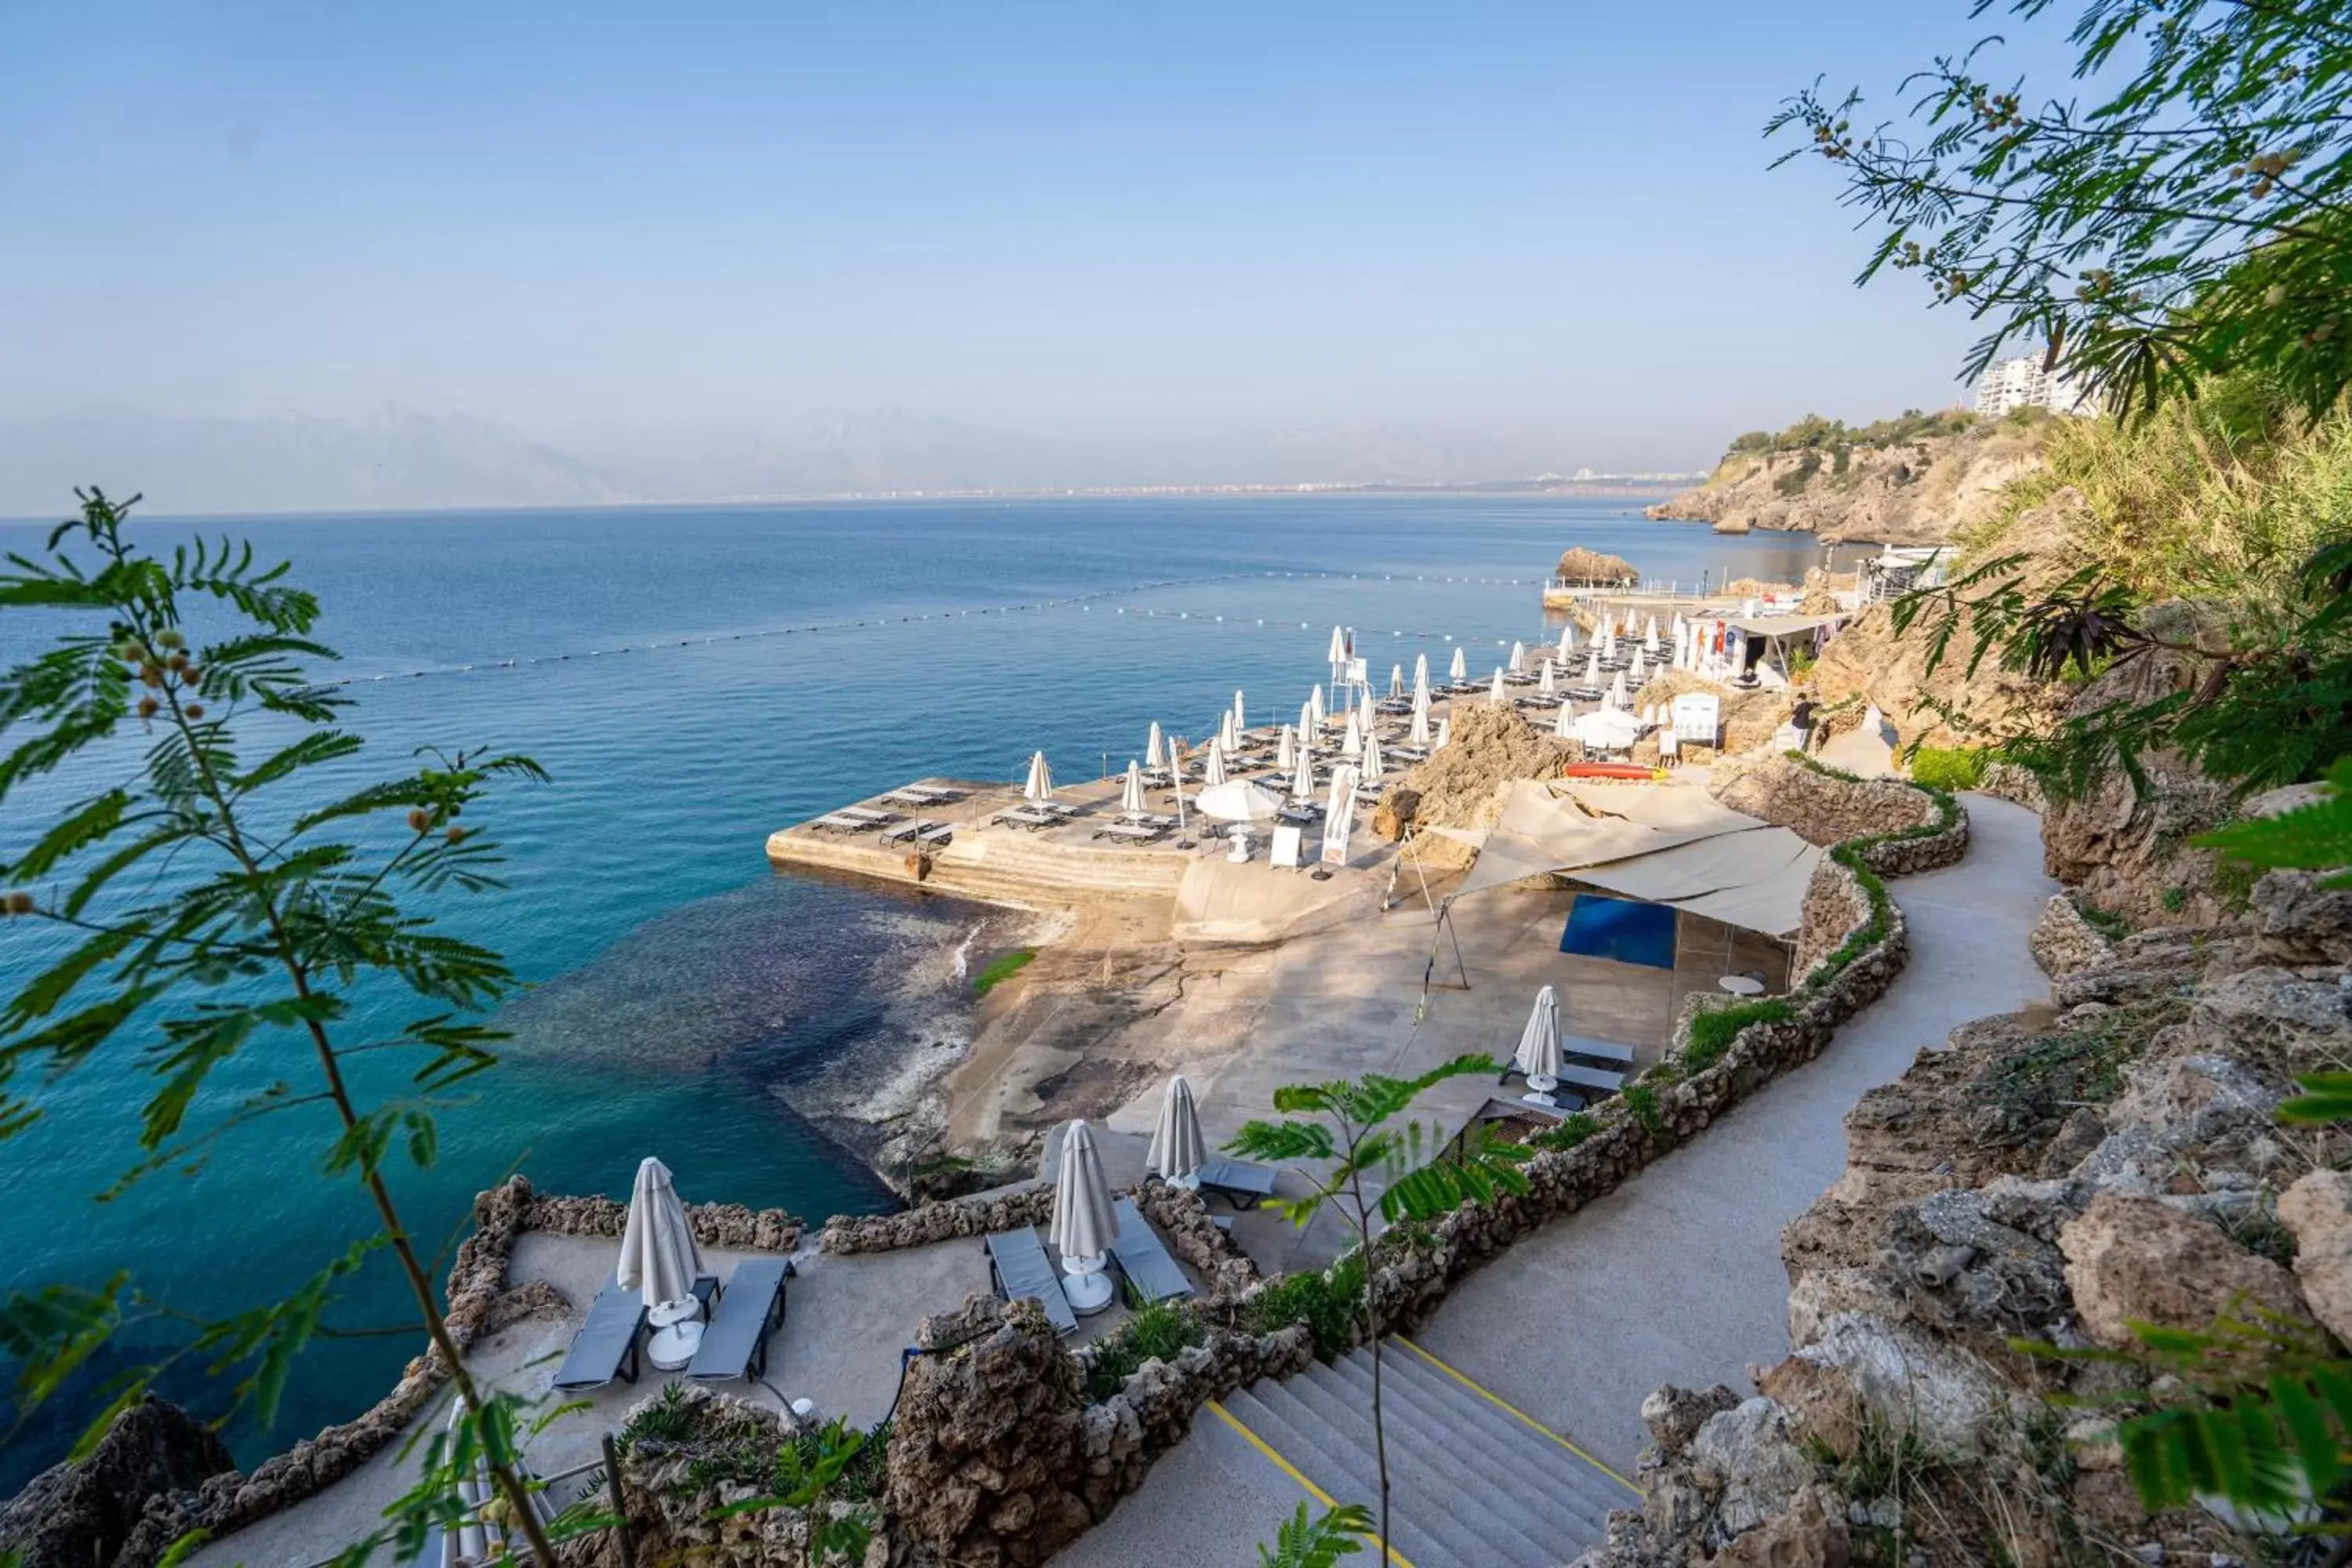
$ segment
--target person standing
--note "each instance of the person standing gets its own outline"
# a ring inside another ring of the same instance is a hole
[[[1809,690],[1800,692],[1798,700],[1791,714],[1790,722],[1797,736],[1797,751],[1801,753],[1811,753],[1816,706]]]
[[[1659,761],[1661,766],[1669,769],[1679,767],[1679,744],[1675,730],[1670,726],[1660,730],[1658,737]]]

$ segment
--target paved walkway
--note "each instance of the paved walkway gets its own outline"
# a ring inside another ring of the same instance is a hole
[[[1787,1279],[1779,1256],[1779,1232],[1843,1171],[1843,1117],[1864,1090],[1899,1076],[1920,1048],[1938,1046],[1958,1024],[2046,997],[2048,984],[2027,953],[2024,939],[2056,885],[2042,876],[2038,819],[2007,802],[1971,795],[1972,845],[1960,865],[1893,884],[1911,932],[1910,964],[1885,997],[1848,1024],[1822,1058],[1772,1085],[1694,1142],[1581,1212],[1528,1239],[1463,1283],[1417,1342],[1496,1394],[1630,1476],[1646,1436],[1638,1418],[1641,1400],[1660,1384],[1747,1385],[1747,1369],[1785,1355]],[[1056,1562],[1080,1568],[1247,1561],[1304,1494],[1269,1462],[1213,1421],[1196,1421],[1192,1436],[1156,1466],[1143,1489]]]

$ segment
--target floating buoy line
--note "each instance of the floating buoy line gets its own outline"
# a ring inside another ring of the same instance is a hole
[[[394,680],[494,672],[632,654],[702,647],[779,637],[819,635],[984,616],[1034,613],[1073,606],[1090,613],[1094,605],[1129,595],[1230,582],[1269,579],[1317,579],[1505,586],[1541,585],[1544,580],[1427,574],[1381,574],[1308,570],[1262,570],[1147,582],[1030,603],[957,608],[626,644],[616,647],[323,679],[311,684],[318,690]],[[1211,611],[1120,604],[1107,605],[1117,615],[1288,629],[1292,623],[1282,617],[1230,616]],[[1423,629],[1358,627],[1354,630],[1360,648],[1362,639],[1377,637],[1508,647],[1513,637],[1462,637]],[[1298,630],[1320,630],[1318,623],[1299,621]]]

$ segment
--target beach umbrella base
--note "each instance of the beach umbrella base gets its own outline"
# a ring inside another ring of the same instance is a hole
[[[1110,1281],[1106,1275],[1107,1258],[1100,1254],[1087,1258],[1064,1258],[1061,1261],[1065,1275],[1063,1289],[1073,1312],[1082,1317],[1098,1314],[1110,1305],[1114,1291]]]

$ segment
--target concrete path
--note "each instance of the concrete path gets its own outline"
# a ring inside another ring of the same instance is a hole
[[[2025,938],[2056,885],[2042,875],[2038,818],[2008,802],[1971,795],[1972,847],[1960,865],[1892,884],[1910,926],[1911,963],[1885,997],[1848,1024],[1822,1058],[1772,1085],[1701,1137],[1584,1210],[1517,1247],[1462,1284],[1417,1342],[1494,1394],[1630,1476],[1646,1436],[1639,1418],[1640,1401],[1660,1384],[1748,1385],[1747,1369],[1785,1355],[1787,1279],[1779,1256],[1779,1233],[1843,1171],[1843,1117],[1863,1092],[1900,1075],[1919,1049],[1938,1047],[1958,1024],[2046,998],[2047,983],[2026,952]],[[1140,1492],[1056,1561],[1078,1568],[1247,1561],[1302,1494],[1256,1476],[1248,1453],[1197,1420],[1192,1436],[1157,1465]]]

